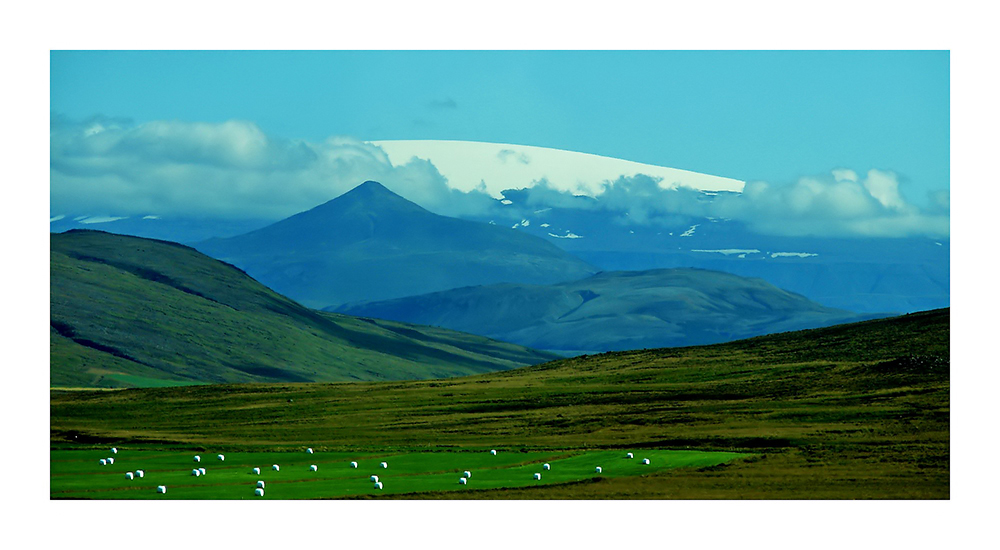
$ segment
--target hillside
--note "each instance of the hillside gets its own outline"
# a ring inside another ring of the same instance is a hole
[[[693,449],[750,452],[755,456],[726,466],[643,476],[642,481],[602,479],[550,488],[471,492],[461,498],[771,498],[775,499],[878,498],[949,498],[950,414],[950,311],[934,311],[702,347],[633,351],[573,358],[515,370],[446,380],[391,383],[255,385],[144,389],[99,393],[53,393],[51,399],[51,439],[54,446],[93,444],[156,448],[163,445],[212,448],[298,450],[308,445],[320,452],[337,450],[462,449],[516,451],[538,449]]]
[[[447,330],[376,321],[314,311],[276,293],[235,268],[179,244],[90,231],[75,231],[50,235],[50,384],[55,387],[123,387],[208,383],[379,380],[437,378],[502,370],[544,361],[554,357],[512,345]]]
[[[665,269],[636,272],[606,272],[576,281],[546,285],[503,284],[463,288],[387,301],[346,305],[334,310],[353,315],[444,327],[560,353],[618,351],[632,349],[701,345],[735,340],[764,334],[826,326],[872,318],[845,311],[824,307],[801,296],[775,287],[762,280],[702,269]]]
[[[200,251],[239,267],[269,287],[310,307],[323,307],[361,300],[379,300],[443,290],[463,286],[502,282],[547,283],[576,279],[594,273],[596,269],[543,239],[493,225],[436,215],[393,193],[377,182],[369,181],[328,202],[258,230],[231,238],[213,239],[196,244]]]

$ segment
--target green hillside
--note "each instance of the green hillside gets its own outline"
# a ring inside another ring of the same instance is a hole
[[[685,449],[750,453],[750,457],[725,465],[644,475],[642,481],[603,479],[551,487],[476,491],[464,495],[479,498],[949,498],[950,414],[949,309],[885,319],[763,337],[712,346],[618,352],[573,358],[515,370],[444,380],[376,383],[238,385],[140,389],[98,393],[54,392],[51,398],[51,440],[56,448],[114,444],[131,448],[207,448],[236,451],[268,450],[275,452],[313,447],[319,452],[346,450],[386,453],[404,450],[483,450],[497,447],[505,452],[563,449]]]
[[[210,383],[288,382],[421,379],[446,377],[496,371],[542,362],[555,357],[501,342],[441,329],[362,319],[311,310],[268,289],[239,270],[179,244],[91,231],[73,231],[50,236],[50,385],[54,387],[140,387]]]

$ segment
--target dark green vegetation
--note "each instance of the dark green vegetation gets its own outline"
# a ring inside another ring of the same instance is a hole
[[[311,310],[268,289],[239,270],[178,244],[90,231],[76,231],[50,236],[50,385],[54,387],[141,387],[203,383],[275,382],[418,379],[447,377],[503,370],[549,360],[554,356],[449,330],[362,319]]]
[[[632,477],[676,468],[713,467],[743,455],[724,452],[644,450],[629,459],[620,451],[500,453],[494,456],[486,452],[430,452],[395,454],[328,452],[309,454],[300,451],[279,453],[251,452],[225,453],[225,461],[218,461],[215,453],[201,453],[202,462],[194,463],[192,452],[135,450],[123,447],[114,456],[105,448],[97,449],[51,452],[51,474],[50,497],[57,498],[128,499],[253,499],[258,479],[265,482],[264,499],[311,499],[404,494],[546,486],[602,478]],[[143,478],[127,479],[124,472],[144,470]],[[115,456],[114,465],[100,466],[99,458]],[[369,478],[376,474],[384,486],[377,490]],[[205,467],[205,476],[193,476],[191,469]],[[465,470],[471,473],[465,485],[458,483]],[[156,486],[167,486],[167,493],[157,493]],[[541,473],[541,480],[535,480],[533,473]],[[641,462],[642,458],[650,458],[648,466]],[[550,471],[543,468],[544,462],[551,465]],[[358,462],[358,468],[351,467],[350,461]],[[280,466],[276,472],[271,465],[276,463]],[[251,471],[256,467],[260,469],[260,475]],[[384,460],[388,468],[379,466]]]
[[[700,269],[663,269],[646,271],[605,272],[580,280],[549,285],[503,284],[462,288],[386,301],[349,305],[335,309],[339,313],[444,327],[565,354],[710,344],[766,334],[826,326],[874,318],[822,306],[799,295],[782,290],[760,279],[751,279],[725,273]]]
[[[429,498],[796,498],[949,498],[949,311],[945,309],[900,317],[764,337],[704,347],[619,352],[562,360],[527,368],[454,379],[372,383],[236,385],[136,389],[107,392],[52,392],[50,424],[53,449],[93,446],[202,448],[214,452],[273,452],[313,447],[319,452],[346,451],[373,454],[437,450],[526,451],[635,450],[637,459],[644,449],[702,450],[751,453],[750,457],[715,466],[669,470],[632,478],[598,478],[546,487],[421,494]]]
[[[598,270],[543,239],[498,226],[436,215],[393,193],[378,183],[370,181],[333,200],[261,229],[235,237],[209,240],[196,245],[198,249],[211,256],[236,265],[269,287],[310,307],[323,307],[361,300],[380,300],[443,290],[462,286],[514,281],[543,284],[581,278]]]

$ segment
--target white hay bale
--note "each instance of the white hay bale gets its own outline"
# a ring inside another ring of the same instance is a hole
[[[380,464],[382,468],[387,468],[387,462],[381,462]]]
[[[111,452],[114,454],[117,454],[118,452],[117,448],[113,448],[115,447],[111,448]]]
[[[143,478],[144,476],[144,471],[142,470],[136,470],[135,473],[136,476],[140,478]]]
[[[157,493],[165,493],[167,492],[167,488],[165,486],[161,485],[157,487]]]
[[[191,473],[192,476],[198,477],[202,474],[201,473],[200,469],[193,469]]]
[[[107,460],[108,464],[114,464],[114,458],[112,457],[108,457]]]
[[[309,469],[311,470],[309,471],[314,471],[314,472],[318,470],[317,465],[310,465]]]
[[[352,468],[358,468],[358,464],[356,461],[352,461],[350,464]]]
[[[223,461],[225,460],[225,456],[223,454],[220,454],[216,456],[219,461]]]
[[[125,476],[128,480],[132,480],[134,479],[134,475],[133,472],[126,472]]]
[[[644,458],[641,463],[646,465],[650,464],[650,460],[648,458]]]
[[[196,462],[200,462],[201,461],[201,457],[199,455],[195,455],[194,457],[194,461]]]
[[[461,477],[459,480],[459,484],[465,485],[467,484],[467,480],[465,477]]]
[[[206,473],[206,469],[203,467],[199,468],[199,470],[202,475],[205,475]]]
[[[272,470],[276,471],[280,471],[280,466],[276,464],[275,464],[273,465],[272,466]]]
[[[260,475],[260,469],[259,467],[255,467],[252,471],[254,475]]]
[[[543,465],[543,469],[546,470],[550,470],[550,464],[546,463],[544,464]]]
[[[471,478],[471,471],[464,471],[462,475],[466,478]]]
[[[313,454],[314,452],[312,448],[307,448],[306,452],[308,453],[306,454]]]
[[[383,488],[383,486],[382,482],[376,482],[374,486],[375,489],[382,490]]]
[[[595,473],[602,473],[602,468],[599,466],[598,465],[595,469]]]
[[[541,473],[535,473],[533,477],[534,477],[535,480],[540,480],[541,478]]]
[[[495,449],[490,451],[490,454],[495,456],[497,453],[497,451]]]
[[[256,487],[261,489],[265,488],[265,482],[261,480],[258,480],[256,486]]]
[[[374,475],[370,476],[370,481],[373,482],[377,483],[379,482],[379,478],[377,475]]]
[[[261,497],[265,496],[264,495],[264,489],[262,488],[256,488],[255,491],[255,495]]]
[[[633,458],[633,453],[630,452],[626,454],[626,458],[631,459]]]
[[[102,458],[102,459],[99,460],[99,464],[103,466],[107,465],[107,460]]]

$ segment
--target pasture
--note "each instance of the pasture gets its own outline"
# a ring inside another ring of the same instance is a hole
[[[114,464],[103,466],[98,461],[109,455],[110,449],[51,450],[50,499],[229,499],[309,499],[370,497],[443,492],[445,498],[453,491],[466,492],[566,484],[600,477],[615,478],[631,477],[641,484],[644,475],[671,469],[712,467],[746,455],[737,453],[650,449],[638,451],[632,459],[626,458],[626,450],[499,452],[495,456],[486,451],[376,453],[328,452],[225,452],[225,461],[218,461],[212,452],[141,450],[121,449]],[[129,480],[125,473],[143,469],[144,477]],[[265,482],[264,497],[254,496],[258,481]],[[376,474],[384,489],[375,489],[369,478]],[[192,469],[205,467],[205,475],[193,476]],[[472,474],[464,485],[459,482],[466,470]],[[167,493],[157,493],[157,486],[167,486]],[[203,458],[200,463],[192,459],[197,453]],[[534,473],[541,473],[541,480],[534,480]],[[649,465],[642,464],[642,458],[649,458]],[[281,466],[277,471],[272,469],[273,463]],[[603,469],[599,475],[594,470],[599,466]],[[255,474],[252,468],[260,468],[260,474]]]

